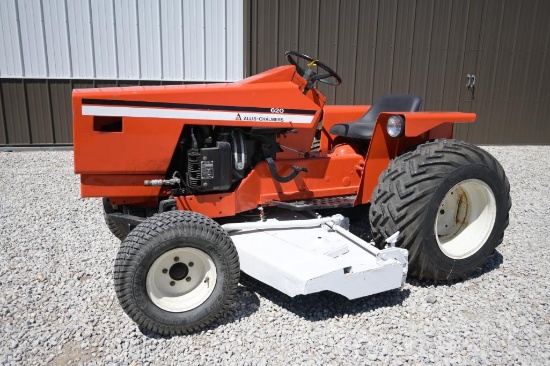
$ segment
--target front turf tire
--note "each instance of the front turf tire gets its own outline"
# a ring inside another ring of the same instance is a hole
[[[502,241],[504,233],[509,221],[509,211],[511,207],[510,186],[503,169],[496,159],[483,149],[464,142],[453,140],[438,140],[420,145],[414,150],[395,158],[381,175],[372,196],[369,216],[375,241],[378,246],[383,247],[385,239],[400,230],[396,245],[409,250],[409,275],[416,278],[441,281],[446,280],[464,279],[483,265]]]
[[[115,261],[114,278],[114,286],[120,304],[129,317],[142,328],[164,335],[172,335],[183,334],[202,329],[212,323],[230,303],[237,287],[240,273],[238,254],[228,234],[214,221],[200,214],[187,211],[169,211],[151,217],[136,227],[122,243]]]

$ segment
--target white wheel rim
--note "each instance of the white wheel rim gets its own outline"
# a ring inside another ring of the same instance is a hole
[[[147,274],[146,289],[149,297],[154,304],[165,311],[174,312],[182,312],[192,310],[206,301],[213,292],[217,277],[216,267],[211,257],[201,250],[189,247],[184,247],[171,250],[158,257],[151,266]]]
[[[457,184],[449,190],[441,202],[435,223],[435,236],[439,247],[446,256],[455,259],[464,259],[474,254],[484,245],[492,231],[496,218],[496,202],[493,192],[485,182],[475,179],[469,179]]]

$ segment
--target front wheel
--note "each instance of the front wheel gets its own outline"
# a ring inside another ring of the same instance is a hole
[[[150,331],[165,335],[182,334],[200,329],[212,323],[229,304],[237,287],[240,273],[238,255],[230,237],[216,222],[200,214],[186,211],[169,211],[154,216],[137,226],[122,243],[115,262],[114,283],[118,299],[124,311],[140,326]]]
[[[397,245],[409,250],[409,274],[415,278],[438,280],[449,280],[465,278],[484,264],[503,239],[504,231],[508,225],[509,212],[511,205],[509,184],[502,166],[487,152],[471,144],[453,140],[437,140],[418,146],[416,150],[404,154],[394,159],[380,177],[378,185],[373,193],[369,216],[375,242],[381,246],[384,240],[397,231],[401,232]]]

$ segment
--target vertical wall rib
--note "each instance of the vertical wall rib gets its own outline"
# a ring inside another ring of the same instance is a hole
[[[166,0],[160,1],[136,0],[1,0],[0,8],[0,78],[36,78],[67,79],[71,78],[102,79],[135,79],[187,81],[233,81],[243,78],[243,0]]]

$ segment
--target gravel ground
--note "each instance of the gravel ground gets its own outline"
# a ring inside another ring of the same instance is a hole
[[[79,181],[72,171],[72,151],[0,152],[0,363],[5,364],[264,364],[458,364],[516,364],[539,365],[550,363],[550,274],[546,267],[550,260],[548,218],[550,214],[550,147],[487,147],[503,164],[511,182],[513,205],[510,224],[503,243],[482,272],[462,283],[435,285],[426,282],[410,281],[401,289],[353,301],[325,293],[292,299],[250,278],[242,278],[232,307],[209,329],[189,336],[165,337],[141,332],[121,309],[114,294],[112,276],[113,262],[119,244],[104,225],[100,199],[79,199]]]

